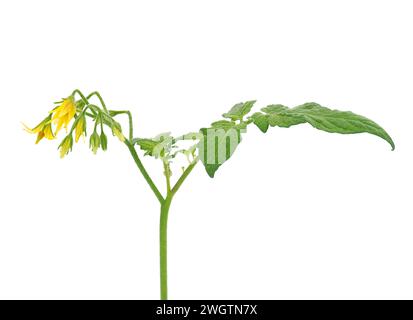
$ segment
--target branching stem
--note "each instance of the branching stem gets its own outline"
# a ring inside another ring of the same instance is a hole
[[[113,117],[119,114],[127,114],[129,121],[129,139],[125,139],[125,144],[128,148],[140,172],[158,200],[160,204],[159,242],[160,266],[160,296],[162,300],[168,300],[167,265],[167,228],[169,211],[173,197],[177,192],[181,186],[198,162],[198,158],[195,158],[184,171],[173,187],[171,187],[171,170],[168,162],[163,160],[164,172],[166,179],[166,196],[164,198],[148,173],[137,153],[134,146],[133,137],[133,124],[131,112],[126,110],[118,111],[108,110],[101,96],[98,92],[94,92],[85,97],[79,90],[75,90],[73,94],[78,93],[88,106],[83,111],[83,113],[95,118],[97,118],[96,110],[101,118],[101,125],[103,125],[102,114],[103,113],[97,106],[89,104],[88,99],[95,95],[99,99],[105,114]],[[85,113],[88,108],[92,111],[93,115]],[[96,119],[95,130],[98,123]]]
[[[106,114],[107,113],[108,115],[108,110],[104,101],[99,92],[95,91],[95,92],[90,93],[87,97],[86,99],[90,99],[91,97],[95,95],[99,100]]]
[[[172,194],[175,195],[185,180],[194,168],[198,162],[200,158],[196,157],[192,162],[185,170],[174,186],[171,191]]]
[[[162,205],[164,201],[165,201],[162,195],[149,175],[139,157],[134,147],[129,140],[125,140],[125,143],[129,150],[138,168],[146,181],[154,193],[158,200]]]

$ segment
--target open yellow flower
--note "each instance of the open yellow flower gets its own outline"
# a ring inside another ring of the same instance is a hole
[[[74,117],[76,113],[76,107],[75,100],[73,96],[69,96],[68,98],[64,99],[63,100],[61,104],[53,110],[50,112],[53,113],[52,121],[56,124],[56,129],[55,134],[57,134],[61,129],[63,126],[67,130],[68,125],[70,122]]]
[[[50,140],[54,139],[56,137],[53,133],[51,121],[51,115],[46,118],[35,127],[30,129],[27,125],[23,124],[24,127],[26,131],[30,133],[37,134],[36,144],[37,144],[45,137]]]

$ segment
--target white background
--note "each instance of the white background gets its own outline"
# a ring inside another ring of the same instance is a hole
[[[136,136],[150,137],[167,130],[179,135],[208,125],[237,102],[258,98],[257,108],[276,102],[292,106],[310,101],[367,116],[382,125],[396,141],[394,153],[385,141],[367,134],[346,136],[321,132],[306,125],[286,129],[272,128],[265,136],[252,126],[232,158],[210,179],[199,164],[178,194],[171,208],[169,231],[169,285],[171,299],[316,299],[413,298],[412,101],[413,48],[411,37],[413,26],[411,1],[140,1],[16,1],[1,1],[0,8],[1,165],[0,170],[0,298],[47,299],[157,299],[159,295],[158,274],[158,213],[157,201],[138,172],[126,148],[114,138],[110,138],[108,152],[93,156],[86,143],[79,143],[67,158],[60,160],[57,151],[58,141],[44,141],[34,146],[35,138],[22,130],[21,121],[33,126],[47,114],[55,101],[70,94],[75,87],[87,92],[99,90],[111,108],[129,108],[135,116]],[[160,164],[146,157],[145,162],[158,183],[163,183]]]

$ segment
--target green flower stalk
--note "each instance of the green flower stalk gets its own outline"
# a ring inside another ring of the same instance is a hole
[[[59,102],[57,107],[52,109],[43,121],[32,129],[25,126],[27,131],[37,135],[36,144],[44,137],[50,140],[55,139],[61,128],[71,129],[58,146],[62,158],[72,151],[73,145],[73,133],[77,143],[81,136],[86,136],[88,120],[94,124],[94,130],[89,139],[90,148],[95,155],[100,147],[105,152],[108,147],[108,139],[104,131],[105,126],[127,147],[138,169],[159,203],[160,207],[159,240],[160,270],[160,298],[164,300],[168,299],[167,262],[167,231],[169,211],[173,200],[182,185],[198,163],[202,163],[207,173],[212,179],[220,167],[230,159],[241,142],[250,125],[256,126],[261,132],[266,133],[270,127],[288,128],[297,125],[307,123],[317,129],[328,132],[344,134],[369,133],[377,136],[388,142],[394,151],[395,146],[393,141],[386,131],[376,123],[362,116],[353,113],[329,109],[316,103],[308,103],[292,108],[279,104],[269,105],[250,115],[252,109],[256,101],[252,100],[236,104],[228,112],[223,114],[223,118],[200,130],[176,137],[172,136],[168,133],[164,133],[152,138],[142,138],[134,136],[133,122],[131,112],[126,110],[109,110],[99,92],[93,92],[86,96],[79,90],[74,90],[70,96]],[[163,175],[165,176],[166,192],[162,194],[146,169],[138,153],[137,146],[144,152],[144,156],[150,156],[161,161],[163,165]],[[177,175],[176,183],[172,182],[171,163],[180,155],[187,159],[187,163]],[[121,124],[114,119],[121,115],[127,115],[128,137],[124,134]],[[94,96],[98,98],[100,105],[91,104],[89,100]],[[182,147],[183,141],[193,143],[188,147]],[[100,134],[97,132],[100,125]]]

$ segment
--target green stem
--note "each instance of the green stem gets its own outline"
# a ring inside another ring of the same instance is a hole
[[[167,180],[167,187],[168,191],[166,199],[161,204],[160,223],[159,227],[160,259],[160,284],[161,300],[167,300],[168,298],[167,266],[167,228],[169,211],[172,199],[180,187],[196,165],[198,161],[197,157],[187,168],[178,180],[174,187],[171,190],[170,185],[170,171],[165,171]]]
[[[132,143],[133,137],[133,121],[132,116],[130,111],[125,110],[119,111],[109,110],[109,113],[113,115],[111,116],[114,117],[120,114],[127,114],[129,122],[129,139]]]
[[[129,150],[135,162],[146,181],[154,193],[160,203],[163,204],[165,200],[160,192],[149,175],[139,157],[136,152],[135,148],[134,147],[129,140],[125,140],[125,143]]]
[[[163,161],[164,170],[164,174],[166,178],[167,193],[169,194],[171,191],[170,177],[171,175],[169,164],[165,161]]]
[[[90,93],[87,97],[86,99],[90,99],[91,97],[95,95],[99,100],[106,114],[107,113],[108,115],[108,110],[104,102],[104,101],[99,92],[95,91],[95,92]]]
[[[160,260],[160,296],[161,300],[168,300],[168,293],[167,270],[167,230],[168,216],[171,203],[173,195],[169,194],[161,205],[160,222],[159,226]]]
[[[127,113],[129,121],[129,140],[132,141],[133,139],[133,121],[132,116],[130,111],[125,112]]]
[[[194,168],[198,162],[200,158],[196,157],[192,162],[185,170],[174,186],[171,191],[172,195],[175,195],[185,180]]]
[[[159,228],[159,244],[160,266],[160,296],[161,300],[168,300],[168,286],[167,263],[167,230],[169,210],[173,198],[176,193],[198,162],[198,158],[195,158],[191,164],[186,169],[176,183],[173,188],[171,188],[170,181],[170,170],[168,165],[164,162],[164,166],[167,186],[167,194],[165,200],[147,172],[137,154],[132,142],[128,140],[124,140],[134,160],[145,179],[159,201],[161,206]]]
[[[86,105],[88,104],[88,100],[87,99],[84,95],[79,89],[75,89],[72,94],[73,95],[75,95],[77,93],[81,98]]]
[[[75,89],[72,94],[74,96],[76,94],[78,94],[81,98],[87,107],[88,103],[89,104],[88,100],[84,95],[79,89]],[[93,114],[93,116],[96,116],[96,111],[92,109],[90,109]]]

